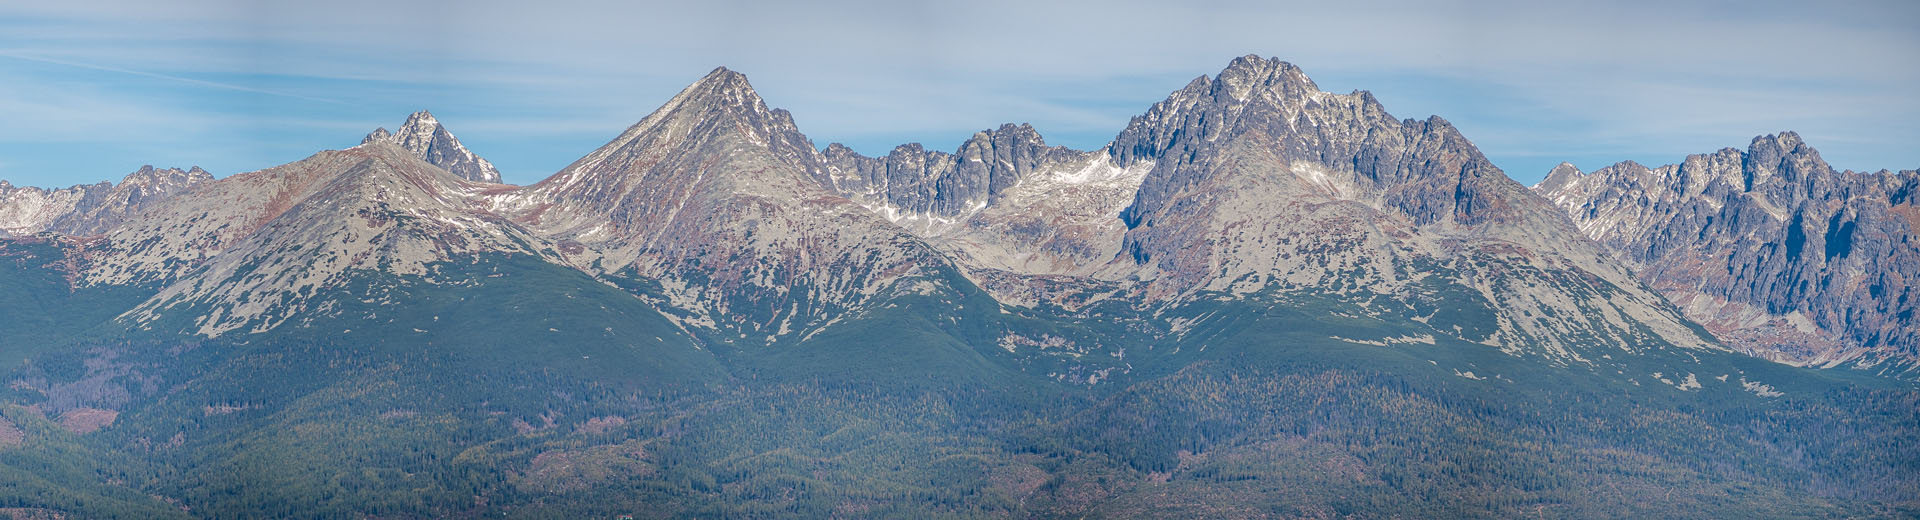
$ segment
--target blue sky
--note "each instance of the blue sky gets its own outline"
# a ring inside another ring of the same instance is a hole
[[[1105,144],[1134,116],[1196,76],[1215,73],[1234,57],[1251,53],[1293,61],[1328,91],[1370,90],[1399,118],[1446,117],[1514,178],[1530,184],[1563,159],[1590,170],[1624,159],[1660,165],[1783,130],[1799,131],[1836,167],[1861,170],[1920,168],[1920,2],[1319,2],[1290,5],[1283,2],[704,2],[332,1],[0,2],[0,179],[44,187],[116,179],[144,164],[205,167],[220,177],[298,160],[320,149],[350,147],[375,126],[393,127],[414,109],[430,109],[471,148],[500,166],[508,183],[534,183],[607,141],[716,65],[745,72],[771,105],[788,109],[817,145],[840,141],[871,155],[908,141],[950,150],[975,131],[1008,122],[1031,122],[1052,143],[1091,149]]]

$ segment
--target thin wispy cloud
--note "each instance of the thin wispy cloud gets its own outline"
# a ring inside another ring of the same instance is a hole
[[[246,86],[130,69],[56,59],[0,51],[0,57],[44,63],[158,79],[203,87],[269,95],[317,102],[346,105],[345,101]]]
[[[357,142],[359,131],[333,136],[318,128],[392,125],[409,111],[430,108],[475,150],[495,161],[512,182],[538,181],[637,120],[717,64],[746,72],[771,104],[788,109],[817,144],[839,141],[871,154],[908,141],[948,149],[979,128],[1030,121],[1055,145],[1100,147],[1137,114],[1195,76],[1214,73],[1232,57],[1252,53],[1294,61],[1329,91],[1372,90],[1399,118],[1438,114],[1454,122],[1509,174],[1528,183],[1561,159],[1592,167],[1623,158],[1658,163],[1745,142],[1756,134],[1796,129],[1840,167],[1866,169],[1920,167],[1920,97],[1910,93],[1920,74],[1920,4],[1909,2],[1641,2],[1568,3],[1502,1],[1216,2],[1027,2],[984,0],[962,8],[936,3],[861,1],[798,3],[719,1],[694,4],[476,1],[267,3],[233,0],[194,0],[162,4],[120,1],[0,6],[0,48],[43,59],[144,74],[143,79],[248,95],[231,99],[182,91],[162,100],[209,121],[244,112],[315,120],[309,131],[251,127],[155,136],[165,142],[283,138],[265,158]],[[77,81],[49,71],[8,71],[0,66],[0,80]],[[272,165],[194,158],[220,166],[219,174]],[[100,89],[133,100],[154,99],[132,84]],[[54,172],[59,159],[19,158]]]

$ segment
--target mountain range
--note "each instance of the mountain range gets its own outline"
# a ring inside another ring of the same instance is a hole
[[[1917,354],[1907,276],[1914,265],[1914,173],[1835,173],[1792,133],[1654,170],[1626,162],[1589,174],[1565,165],[1531,189],[1510,179],[1444,118],[1396,119],[1369,92],[1324,93],[1294,64],[1248,55],[1154,103],[1100,150],[1051,147],[1029,124],[980,130],[950,154],[910,143],[873,158],[836,143],[818,147],[784,110],[768,107],[742,74],[719,67],[593,152],[534,185],[514,186],[424,110],[350,148],[216,180],[203,171],[141,169],[122,182],[53,190],[0,186],[0,361],[13,365],[0,427],[0,506],[83,516],[889,516],[1594,516],[1700,510],[1706,516],[1904,514],[1914,512],[1920,395],[1907,377]]]
[[[1,236],[51,232],[72,235],[93,235],[112,229],[145,209],[201,183],[213,181],[212,175],[196,166],[185,172],[177,168],[157,169],[149,164],[128,175],[117,185],[105,181],[90,185],[77,185],[62,189],[46,189],[30,187],[16,187],[0,179],[0,232]]]

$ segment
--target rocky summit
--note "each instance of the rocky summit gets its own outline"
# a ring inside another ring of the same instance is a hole
[[[1920,391],[1896,357],[1912,351],[1915,173],[1835,173],[1791,133],[1659,169],[1625,163],[1589,174],[1565,165],[1532,190],[1513,181],[1445,118],[1396,118],[1369,92],[1327,93],[1290,62],[1246,55],[1148,105],[1102,148],[1055,147],[1030,124],[989,122],[954,148],[906,143],[876,157],[808,138],[787,111],[768,106],[743,73],[717,67],[583,157],[531,186],[502,185],[498,172],[424,110],[347,148],[216,180],[202,171],[142,169],[121,182],[51,190],[0,186],[0,517],[91,518],[756,518],[1911,517],[1920,511]]]

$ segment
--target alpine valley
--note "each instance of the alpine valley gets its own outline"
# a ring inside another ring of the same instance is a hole
[[[1790,132],[1659,169],[1624,163],[1588,174],[1566,165],[1533,189],[1511,180],[1444,118],[1396,119],[1368,92],[1325,93],[1292,64],[1248,55],[1149,106],[1101,150],[1048,146],[1036,128],[1013,123],[977,133],[950,153],[908,143],[877,157],[809,140],[786,111],[768,107],[742,74],[720,67],[593,152],[532,186],[513,186],[428,112],[294,163],[217,179],[201,170],[142,168],[122,181],[54,190],[0,185],[0,513],[29,518],[371,518],[1576,517],[1912,517],[1920,514],[1920,325],[1915,319],[1920,220],[1915,172],[1837,173]]]

